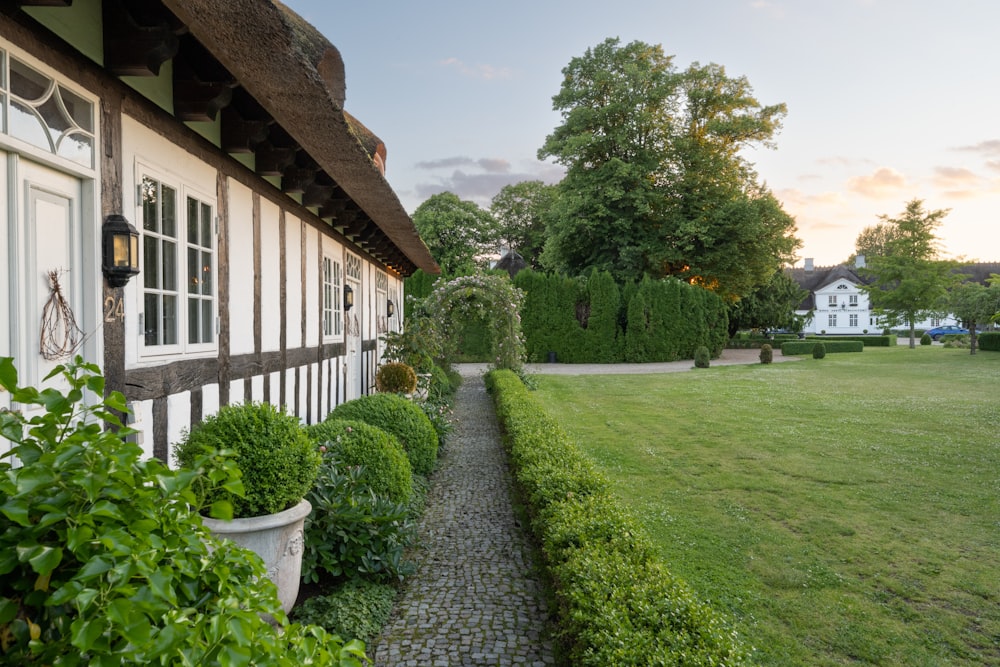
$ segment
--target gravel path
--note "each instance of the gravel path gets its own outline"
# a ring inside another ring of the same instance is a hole
[[[536,577],[529,544],[512,508],[511,480],[501,442],[495,413],[478,368],[458,366],[465,379],[455,398],[455,426],[442,453],[419,529],[418,571],[406,580],[392,619],[370,653],[379,667],[454,667],[470,665],[542,667],[555,664],[551,643],[546,638],[547,619],[540,585]]]

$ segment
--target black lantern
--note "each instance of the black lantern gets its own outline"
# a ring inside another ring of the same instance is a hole
[[[394,316],[395,308],[394,304],[392,300],[387,300],[387,316],[390,318]]]
[[[345,284],[344,287],[344,310],[347,311],[351,309],[354,303],[354,299],[353,290],[349,285]]]
[[[108,282],[111,287],[122,287],[127,284],[131,277],[139,274],[139,235],[134,226],[130,224],[126,218],[119,214],[113,214],[106,217],[102,229],[103,258],[102,263],[103,272]]]

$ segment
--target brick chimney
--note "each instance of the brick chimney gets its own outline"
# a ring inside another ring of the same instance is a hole
[[[814,271],[814,258],[805,258],[804,263],[804,270],[807,274]]]

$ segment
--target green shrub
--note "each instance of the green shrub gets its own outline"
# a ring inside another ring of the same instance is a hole
[[[928,346],[932,344],[932,339],[930,335],[925,332],[921,335],[920,340],[920,345],[924,346]]]
[[[457,373],[450,373],[442,367],[436,364],[432,366],[427,389],[427,395],[429,400],[436,401],[442,401],[453,395],[461,383],[461,376]]]
[[[381,365],[376,373],[375,384],[378,392],[411,394],[417,389],[417,376],[413,368],[406,363],[398,362],[388,362]]]
[[[451,421],[452,411],[450,403],[442,401],[426,400],[428,401],[416,401],[416,403],[424,412],[433,426],[438,438],[439,446],[443,446],[446,442],[448,436],[452,430],[452,423]]]
[[[696,368],[708,368],[710,365],[710,353],[707,347],[703,346],[696,348],[694,355],[694,363]]]
[[[357,639],[370,645],[390,618],[397,590],[395,586],[388,584],[364,580],[357,580],[348,582],[327,594],[315,596],[308,599],[292,610],[291,615],[297,622],[321,626],[330,633],[341,637]]]
[[[852,341],[857,341],[863,343],[864,347],[895,347],[898,343],[898,339],[896,335],[891,333],[886,335],[847,336],[837,336],[835,342]],[[816,340],[816,336],[809,336],[808,340]]]
[[[410,518],[407,506],[377,495],[364,483],[364,470],[358,467],[338,465],[334,458],[324,459],[315,485],[307,497],[314,509],[305,521],[305,546],[303,554],[302,577],[306,582],[319,582],[323,576],[350,579],[366,577],[378,580],[401,579],[413,571],[413,565],[404,560],[405,549],[415,540],[415,526]]]
[[[811,354],[817,344],[823,344],[826,353],[848,353],[863,352],[864,348],[864,344],[859,341],[832,339],[828,338],[821,340],[814,338],[810,338],[803,341],[791,341],[783,343],[780,348],[784,356]]]
[[[403,397],[393,394],[375,394],[365,396],[340,404],[328,415],[327,419],[338,419],[359,420],[383,429],[397,437],[410,460],[412,471],[417,474],[426,475],[433,470],[436,462],[438,443],[438,438],[433,426],[427,416],[420,407]]]
[[[817,342],[813,345],[812,352],[812,357],[815,359],[823,359],[826,355],[826,345],[822,342]]]
[[[773,361],[773,350],[771,344],[765,344],[761,346],[759,356],[761,364],[771,364]]]
[[[977,342],[979,350],[990,351],[1000,351],[1000,332],[985,332],[977,335]]]
[[[224,489],[216,487],[208,492],[207,501],[227,501],[232,504],[234,517],[249,517],[277,513],[297,504],[311,487],[319,467],[320,456],[297,419],[266,403],[247,403],[223,407],[216,413],[190,429],[176,449],[176,460],[183,467],[192,468],[196,460],[207,451],[232,451],[232,460],[240,472],[246,495],[239,497]]]
[[[19,468],[0,460],[0,663],[14,665],[210,665],[214,664],[323,665],[362,665],[363,646],[356,642],[344,644],[318,627],[289,624],[261,560],[249,551],[233,546],[224,547],[205,529],[196,510],[198,501],[191,472],[171,470],[159,460],[144,460],[140,446],[122,439],[132,431],[105,429],[122,426],[112,411],[125,412],[125,398],[115,391],[104,399],[104,383],[98,368],[79,359],[57,370],[70,388],[68,393],[17,386],[17,373],[10,358],[0,358],[0,385],[18,403],[45,409],[27,421],[21,413],[0,411],[0,433],[12,443],[11,457],[20,461]],[[213,482],[238,487],[234,466],[198,459],[196,465],[211,464]],[[276,628],[264,619],[263,614],[275,619]]]
[[[412,493],[412,472],[410,462],[398,440],[392,435],[380,428],[358,421],[329,419],[323,422],[307,427],[307,432],[324,454],[324,458],[333,458],[338,463],[345,466],[359,466],[363,468],[362,480],[375,493],[397,503],[407,503]]]
[[[750,660],[738,637],[713,609],[699,602],[682,582],[674,580],[659,561],[649,539],[638,520],[611,494],[608,482],[550,418],[511,371],[494,371],[485,376],[504,434],[514,477],[524,499],[534,535],[542,546],[544,564],[552,582],[555,610],[568,665],[747,665]]]

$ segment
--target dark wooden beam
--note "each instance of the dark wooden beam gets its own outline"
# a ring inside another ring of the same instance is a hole
[[[133,76],[148,77],[157,76],[162,64],[176,55],[179,48],[178,34],[187,29],[160,3],[150,0],[103,0],[102,10],[105,68],[116,76]]]
[[[255,152],[255,164],[257,174],[263,176],[282,176],[285,170],[294,163],[296,149],[292,147],[276,147],[268,141],[260,144]]]
[[[219,111],[230,104],[237,81],[197,40],[190,36],[185,36],[180,39],[180,48],[174,60],[173,76],[174,110],[176,116],[183,121],[194,122],[207,122],[214,121]]]
[[[267,138],[270,121],[262,120],[246,120],[231,104],[222,109],[221,126],[221,148],[229,154],[246,154],[250,153]]]

